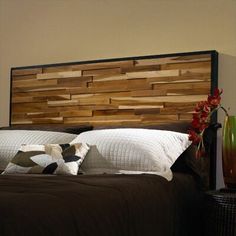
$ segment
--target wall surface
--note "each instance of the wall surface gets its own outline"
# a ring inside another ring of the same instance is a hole
[[[230,109],[230,114],[236,114],[235,94],[236,79],[236,0],[154,0],[40,0],[0,0],[0,126],[7,125],[9,119],[10,71],[11,67],[62,62],[99,59],[181,52],[209,50],[214,49],[220,53],[219,64],[219,87],[224,89],[223,104]],[[221,167],[219,162],[217,175],[221,176]],[[219,177],[218,186],[222,186],[222,181]],[[223,121],[223,114],[220,114],[220,121]]]

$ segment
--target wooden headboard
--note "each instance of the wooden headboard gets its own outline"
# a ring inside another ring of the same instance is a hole
[[[178,122],[186,120],[191,120],[193,108],[198,101],[205,100],[207,95],[217,86],[217,51],[203,51],[201,52],[196,52],[125,58],[102,60],[36,66],[12,68],[11,73],[11,105],[10,124],[89,124],[94,126],[103,125],[138,125],[142,126],[161,123]]]
[[[197,102],[205,99],[217,87],[218,65],[218,53],[214,51],[195,52],[124,58],[68,63],[36,66],[12,68],[11,73],[11,92],[10,125],[15,126],[51,125],[87,125],[109,127],[113,126],[126,127],[138,127],[154,125],[175,123],[190,122],[192,118],[192,112]],[[216,182],[216,134],[211,146],[210,158],[204,161],[206,176],[209,176],[209,188],[215,188]],[[215,114],[213,121],[217,119]]]

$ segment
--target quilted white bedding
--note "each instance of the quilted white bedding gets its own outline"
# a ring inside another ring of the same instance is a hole
[[[181,133],[169,131],[144,129],[138,129],[125,128],[121,129],[115,129],[95,130],[82,133],[75,138],[71,143],[84,142],[90,145],[90,149],[81,167],[85,173],[94,173],[98,174],[105,173],[148,173],[160,175],[164,177],[168,180],[172,180],[172,173],[170,169],[171,166],[182,153],[191,143],[188,139],[188,135]]]

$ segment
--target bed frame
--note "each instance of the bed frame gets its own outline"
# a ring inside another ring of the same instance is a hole
[[[96,126],[141,126],[173,123],[190,122],[192,118],[192,112],[197,102],[205,99],[217,87],[218,67],[218,53],[214,51],[193,52],[146,56],[78,62],[22,67],[16,67],[11,69],[10,125],[58,124],[63,125],[80,124]],[[216,166],[216,137],[214,137],[210,162],[211,170],[210,187],[215,188]],[[211,120],[217,121],[216,114]]]

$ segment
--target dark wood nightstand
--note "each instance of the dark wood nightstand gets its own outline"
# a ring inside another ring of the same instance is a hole
[[[236,191],[230,191],[226,189],[215,191],[209,191],[205,193],[204,219],[205,227],[205,236],[236,236]]]

